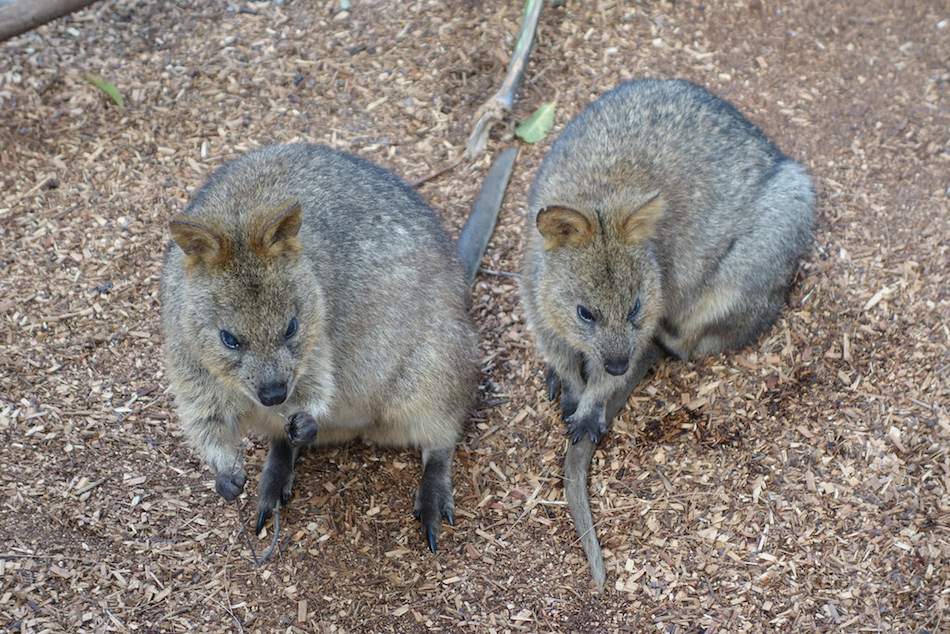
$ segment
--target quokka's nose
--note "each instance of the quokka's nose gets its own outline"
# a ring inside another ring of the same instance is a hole
[[[610,374],[616,376],[620,376],[626,373],[629,367],[629,360],[626,356],[622,358],[609,359],[604,362],[604,369]]]
[[[287,383],[271,383],[261,387],[258,392],[258,400],[265,406],[269,406],[278,405],[284,402],[287,397]]]

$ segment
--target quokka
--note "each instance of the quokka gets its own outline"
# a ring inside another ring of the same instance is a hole
[[[786,299],[800,259],[811,243],[814,220],[812,183],[801,166],[787,157],[730,104],[686,80],[630,80],[601,96],[568,124],[540,166],[529,197],[521,290],[527,321],[547,365],[550,398],[560,393],[562,413],[570,438],[564,469],[566,499],[598,587],[605,583],[605,571],[587,497],[587,475],[596,444],[656,359],[664,353],[683,359],[742,348],[773,324]]]
[[[216,472],[215,490],[229,502],[242,492],[246,479],[240,440],[246,430],[267,437],[270,445],[259,486],[257,533],[278,506],[291,498],[295,462],[302,447],[361,439],[389,446],[406,446],[421,449],[423,472],[414,507],[433,553],[443,518],[453,524],[452,458],[477,388],[477,345],[466,307],[467,290],[494,224],[494,216],[474,233],[482,249],[468,249],[469,261],[460,263],[454,244],[430,208],[396,176],[359,158],[324,147],[293,143],[254,151],[223,165],[198,192],[184,213],[170,221],[171,237],[160,290],[167,371],[186,440]]]

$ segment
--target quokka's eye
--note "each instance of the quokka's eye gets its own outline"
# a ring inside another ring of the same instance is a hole
[[[577,308],[577,313],[579,318],[586,323],[593,324],[596,319],[593,313],[587,308],[579,304]]]
[[[220,338],[224,346],[228,348],[233,350],[237,350],[243,347],[241,343],[234,334],[226,330],[220,330]]]
[[[638,297],[635,304],[634,308],[630,312],[628,316],[628,321],[633,322],[637,316],[640,310],[641,304],[639,297]]]
[[[298,328],[298,323],[296,317],[295,317],[290,320],[287,329],[285,333],[285,339],[289,340],[294,337],[297,332]]]

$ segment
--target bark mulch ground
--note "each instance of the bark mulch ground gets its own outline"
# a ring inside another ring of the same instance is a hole
[[[482,339],[483,372],[478,406],[460,446],[455,470],[457,527],[444,530],[438,555],[429,555],[410,509],[419,471],[419,455],[357,444],[309,452],[299,466],[295,501],[283,509],[278,552],[255,568],[232,506],[215,495],[212,477],[184,445],[170,401],[160,348],[157,284],[169,218],[222,161],[259,145],[296,140],[329,144],[383,164],[412,182],[452,164],[464,146],[477,108],[499,87],[517,32],[522,3],[497,0],[428,2],[334,1],[240,2],[105,0],[0,46],[0,628],[22,632],[318,632],[403,631],[549,632],[946,631],[950,628],[950,219],[950,11],[943,0],[844,1],[568,2],[546,5],[513,118],[520,120],[546,101],[557,100],[555,127],[544,142],[522,147],[497,229],[472,294],[472,315]],[[662,360],[636,392],[593,460],[590,494],[608,569],[608,587],[596,593],[563,502],[560,472],[566,442],[516,295],[522,219],[528,187],[541,158],[571,116],[619,81],[639,76],[688,78],[729,99],[813,174],[818,192],[818,235],[777,326],[745,351],[689,362]],[[456,233],[494,154],[510,143],[499,128],[484,155],[424,182],[419,190]],[[247,449],[251,480],[242,501],[252,505],[265,446],[253,438]],[[122,110],[85,80],[88,73],[113,81],[125,98]],[[257,551],[267,549],[270,533],[254,540]]]

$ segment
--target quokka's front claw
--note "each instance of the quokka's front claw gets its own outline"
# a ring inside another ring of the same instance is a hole
[[[215,483],[215,491],[228,502],[235,500],[243,490],[246,480],[246,473],[242,467],[234,470],[222,470],[217,473]]]
[[[605,423],[603,423],[596,414],[581,418],[570,416],[564,420],[569,424],[564,435],[572,435],[572,443],[577,443],[585,434],[589,436],[594,445],[598,444],[601,438],[609,432]]]

